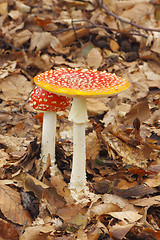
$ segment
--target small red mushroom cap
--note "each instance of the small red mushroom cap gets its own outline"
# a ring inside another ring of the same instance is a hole
[[[129,83],[124,79],[114,74],[109,73],[105,71],[101,71],[85,69],[66,69],[62,68],[60,69],[52,70],[42,73],[38,75],[34,78],[36,85],[51,92],[57,93],[63,95],[73,97],[77,97],[79,96],[87,98],[90,97],[101,97],[107,95],[112,95],[122,91],[129,87]]]
[[[63,96],[59,96],[53,93],[51,93],[45,90],[40,88],[41,87],[35,87],[35,88],[31,94],[30,99],[30,104],[35,110],[42,111],[62,111],[64,110],[70,105],[71,99],[67,97]]]

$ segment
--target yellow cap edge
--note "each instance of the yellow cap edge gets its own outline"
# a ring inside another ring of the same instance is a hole
[[[116,86],[107,90],[90,91],[84,91],[76,89],[58,87],[50,84],[39,81],[36,80],[36,76],[34,79],[35,84],[40,87],[50,92],[52,92],[61,95],[66,96],[71,98],[74,97],[94,98],[109,96],[117,94],[122,91],[126,90],[129,86],[129,83],[126,81],[124,85]]]

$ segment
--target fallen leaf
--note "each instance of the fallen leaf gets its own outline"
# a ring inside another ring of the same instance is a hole
[[[17,10],[11,10],[8,15],[9,16],[14,20],[21,19],[19,18],[23,15]]]
[[[140,149],[136,148],[133,146],[129,145],[122,141],[118,138],[114,137],[114,136],[107,132],[103,134],[102,133],[102,137],[104,137],[104,142],[108,149],[108,146],[115,151],[118,155],[119,156],[121,156],[123,161],[125,164],[134,165],[138,167],[145,167],[147,162],[145,157],[144,157],[143,153]],[[109,153],[112,154],[112,151]],[[107,131],[106,129],[105,131]],[[114,158],[114,155],[113,156]]]
[[[92,132],[91,134],[90,132],[86,138],[86,158],[88,159],[92,159],[92,161],[96,158],[99,153],[100,149],[101,149],[100,144],[100,142],[95,132]]]
[[[135,224],[126,224],[125,222],[121,222],[119,223],[114,225],[109,228],[109,232],[111,236],[117,239],[123,239],[125,236],[130,230],[134,225]]]
[[[12,224],[0,218],[0,237],[4,239],[17,240],[18,240],[19,234],[17,230],[11,225]]]
[[[88,232],[87,235],[88,238],[86,239],[91,240],[95,240],[99,239],[99,238],[103,233],[107,233],[105,234],[109,235],[108,231],[104,224],[99,221],[94,225],[92,226],[91,227]]]
[[[16,99],[14,100],[22,99],[27,100],[29,92],[31,92],[33,88],[33,84],[26,79],[23,75],[15,74],[16,75],[9,76],[3,79],[1,83],[1,87],[3,95],[2,94],[3,99],[8,99],[6,100],[13,99],[11,100]]]
[[[101,64],[103,59],[102,58],[100,51],[96,48],[92,48],[90,52],[88,53],[87,62],[88,66],[94,68],[94,69],[98,69],[99,68]]]
[[[127,221],[129,223],[133,223],[137,221],[142,218],[142,217],[143,216],[138,213],[134,211],[124,211],[122,212],[111,212],[107,214],[109,214],[113,217],[123,221]]]
[[[0,168],[4,166],[7,162],[8,159],[9,161],[9,155],[2,149],[0,149]]]
[[[32,34],[29,30],[24,30],[22,31],[21,31],[17,33],[13,36],[13,42],[15,47],[20,47],[25,43],[31,38]]]
[[[148,186],[152,187],[156,187],[160,186],[160,173],[159,173],[153,178],[149,178],[145,180],[145,182]]]
[[[23,147],[23,149],[27,149],[26,148],[29,143],[29,141],[28,141],[24,138],[18,138],[13,136],[9,136],[5,135],[6,136],[0,135],[0,139],[1,143],[2,144],[8,148],[8,150],[12,152],[13,151],[20,151]]]
[[[119,45],[117,42],[112,39],[111,38],[110,42],[109,46],[110,44],[110,48],[113,52],[117,52],[118,51],[120,46]]]
[[[60,195],[57,193],[56,189],[52,187],[52,188],[45,189],[43,192],[42,198],[42,202],[43,201],[47,202],[47,206],[46,204],[48,210],[52,216],[56,214],[58,209],[62,209],[66,204],[66,202],[64,198]]]
[[[108,109],[102,101],[98,99],[94,99],[90,98],[88,99],[87,100],[87,107],[88,115],[91,117],[98,116],[96,115],[101,115],[108,111]]]
[[[155,205],[160,205],[160,196],[156,196],[147,198],[140,199],[136,199],[130,200],[131,203],[136,206],[145,207],[149,207]]]
[[[55,43],[54,45],[52,41],[56,42],[55,41],[55,40],[54,36],[50,35],[52,34],[48,32],[33,32],[32,36],[31,37],[31,42],[30,46],[29,51],[32,51],[36,49],[36,51],[42,50],[43,49],[50,45],[51,41],[52,43],[52,47],[56,48],[55,47]],[[58,43],[59,45],[59,42]]]
[[[159,74],[155,72],[149,67],[148,63],[144,63],[143,66],[140,67],[142,68],[147,79],[148,80],[147,83],[149,87],[159,87],[160,85],[160,81]]]
[[[1,210],[5,217],[15,223],[17,223],[20,225],[24,225],[27,220],[30,224],[32,221],[27,211],[23,209],[21,202],[21,200],[20,193],[17,192],[11,188],[5,185],[0,185],[0,196],[1,194],[0,202],[0,206]]]
[[[96,216],[100,216],[104,214],[107,214],[111,212],[117,212],[118,209],[120,211],[121,210],[120,207],[115,204],[111,203],[103,203],[99,204],[101,203],[97,204],[97,205],[92,207],[90,211],[91,217]]]
[[[25,13],[29,13],[30,11],[30,6],[27,5],[21,2],[16,0],[16,3],[15,1],[17,8],[18,8],[20,12]]]
[[[159,54],[160,54],[160,40],[159,42],[160,37],[160,33],[158,32],[154,32],[153,35],[153,43],[151,47],[151,50]]]
[[[53,224],[45,224],[47,225],[43,225],[33,226],[25,229],[25,232],[20,236],[19,240],[42,240],[47,239],[47,236],[52,232],[54,232],[54,226],[51,225]]]
[[[0,5],[0,14],[3,16],[7,15],[8,11],[8,3],[6,2],[1,2]]]
[[[55,175],[57,176],[52,176],[51,179],[52,186],[56,188],[57,192],[60,196],[64,197],[64,198],[68,204],[72,204],[74,201],[74,200],[71,195],[70,190],[69,191],[68,186],[64,180],[62,175]]]
[[[3,65],[0,70],[0,79],[2,79],[9,75],[10,73],[14,72],[16,67],[17,63],[16,61],[6,61]]]
[[[57,210],[57,215],[61,218],[62,218],[64,222],[72,222],[72,220],[74,221],[73,219],[75,218],[75,223],[76,221],[76,216],[82,211],[83,213],[82,208],[82,207],[78,205],[72,204],[70,205],[66,205],[63,207]],[[83,215],[81,212],[80,217],[83,222],[83,219],[86,223],[86,219],[84,215],[84,213]],[[78,222],[78,219],[77,220]]]
[[[130,111],[127,113],[123,119],[125,124],[133,124],[133,120],[134,121],[136,117],[138,117],[141,123],[142,123],[148,119],[149,119],[151,115],[148,102],[147,101],[143,101],[131,107]]]

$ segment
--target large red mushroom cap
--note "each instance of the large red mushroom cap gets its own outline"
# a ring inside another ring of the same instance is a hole
[[[35,110],[42,111],[49,111],[49,112],[53,111],[57,112],[58,111],[62,111],[64,110],[70,105],[71,99],[67,97],[63,96],[59,96],[53,93],[51,93],[39,87],[35,87],[35,88],[31,94],[30,99],[30,104]]]
[[[85,69],[66,69],[62,68],[60,69],[52,70],[42,73],[38,75],[34,78],[36,85],[51,92],[57,93],[63,95],[73,97],[77,97],[79,96],[87,98],[90,97],[102,97],[106,95],[113,95],[126,89],[129,87],[129,83],[127,81],[120,77],[105,71],[101,71]]]

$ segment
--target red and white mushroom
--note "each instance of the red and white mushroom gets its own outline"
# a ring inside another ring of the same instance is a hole
[[[103,72],[95,70],[81,69],[65,69],[61,69],[51,70],[36,76],[34,79],[35,83],[42,88],[55,93],[73,98],[71,110],[69,115],[69,119],[73,121],[73,160],[71,177],[70,184],[70,188],[76,193],[85,192],[86,188],[86,162],[85,139],[85,127],[88,120],[86,101],[86,98],[104,97],[116,94],[119,92],[128,88],[129,84],[126,80],[113,74],[103,71]]]
[[[30,104],[35,110],[39,111],[44,112],[43,120],[42,135],[41,151],[42,163],[42,170],[44,170],[46,166],[48,154],[50,154],[51,164],[51,175],[55,175],[57,170],[57,166],[55,164],[55,147],[56,127],[56,122],[57,116],[56,112],[65,110],[70,104],[70,98],[63,96],[59,96],[53,93],[51,93],[39,87],[35,87],[35,88],[31,94],[30,99]]]

